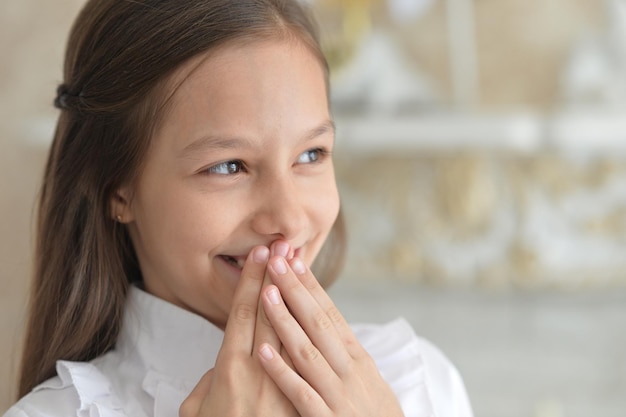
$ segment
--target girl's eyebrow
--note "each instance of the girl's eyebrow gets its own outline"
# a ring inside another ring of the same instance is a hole
[[[225,137],[209,135],[210,136],[204,136],[187,145],[181,152],[180,157],[184,158],[192,154],[209,150],[220,150],[253,147],[253,143],[249,140],[245,138],[235,137]]]
[[[180,157],[185,158],[192,154],[199,152],[213,150],[222,150],[244,148],[252,148],[257,145],[249,139],[241,137],[227,137],[208,135],[200,138],[187,145],[181,152]],[[329,119],[318,126],[310,130],[303,135],[302,142],[308,141],[327,133],[331,133],[334,135],[336,128],[333,120]]]
[[[336,128],[334,121],[329,119],[322,123],[322,124],[315,128],[310,130],[304,137],[303,141],[308,141],[313,139],[324,134],[329,133],[335,134]]]

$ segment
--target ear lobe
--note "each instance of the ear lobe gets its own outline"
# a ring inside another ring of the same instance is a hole
[[[110,214],[113,219],[120,223],[128,223],[134,221],[134,216],[131,207],[130,191],[126,188],[121,188],[114,193],[111,198],[111,212]]]

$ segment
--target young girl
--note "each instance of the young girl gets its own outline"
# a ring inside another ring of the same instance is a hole
[[[325,417],[472,416],[459,374],[436,348],[416,336],[405,321],[399,320],[383,326],[348,326],[323,289],[340,272],[345,240],[331,157],[335,128],[328,107],[328,70],[312,23],[296,0],[89,0],[77,19],[68,42],[64,79],[54,103],[62,110],[46,168],[39,210],[36,263],[19,390],[21,398],[4,416],[9,417],[114,416]]]

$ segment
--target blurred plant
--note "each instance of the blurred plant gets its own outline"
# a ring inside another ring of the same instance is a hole
[[[339,30],[334,33],[326,33],[322,43],[326,55],[332,70],[340,68],[352,59],[359,43],[372,27],[371,11],[373,3],[380,0],[321,0],[321,6],[334,11],[339,14],[341,21]]]
[[[324,49],[332,69],[339,68],[346,64],[353,57],[358,45],[372,28],[372,11],[377,10],[376,6],[385,5],[393,22],[405,23],[411,21],[423,13],[436,0],[318,0],[318,6],[323,9],[331,10],[334,14],[338,14],[341,21],[338,30],[333,33],[326,33],[323,41]]]

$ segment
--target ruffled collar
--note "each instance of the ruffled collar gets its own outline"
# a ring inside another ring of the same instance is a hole
[[[175,380],[185,380],[196,384],[204,373],[213,367],[223,340],[224,332],[204,318],[154,296],[132,285],[129,292],[123,325],[115,348],[120,354],[138,357],[152,371]]]
[[[154,296],[132,285],[129,292],[123,326],[117,341],[116,350],[121,357],[134,358],[130,363],[140,363],[144,368],[145,376],[141,384],[142,390],[154,400],[154,417],[177,415],[180,405],[207,371],[213,368],[224,337],[224,331],[203,318]]]

